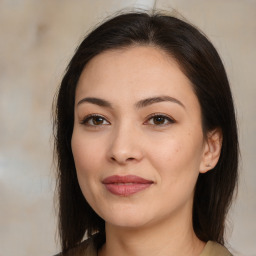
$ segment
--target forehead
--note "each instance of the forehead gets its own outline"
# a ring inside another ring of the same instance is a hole
[[[106,79],[110,77],[106,75],[110,72],[112,78],[112,70],[118,75],[120,71],[133,72],[133,77],[139,75],[148,71],[149,74],[153,75],[157,72],[163,71],[170,66],[180,71],[177,63],[174,59],[161,49],[151,46],[131,46],[127,48],[108,50],[103,52],[97,55],[88,62],[83,71],[81,75],[80,80],[86,77],[91,77],[95,71],[96,72],[104,75]],[[154,70],[154,73],[150,73]]]
[[[126,98],[132,95],[136,95],[139,98],[151,97],[157,94],[175,96],[182,98],[186,95],[190,94],[190,97],[195,97],[192,86],[189,80],[184,74],[177,63],[172,57],[162,50],[158,48],[150,46],[135,46],[123,49],[110,50],[102,53],[96,56],[91,60],[87,64],[82,73],[79,80],[76,93],[78,99],[80,95],[87,96],[115,96],[119,98]]]

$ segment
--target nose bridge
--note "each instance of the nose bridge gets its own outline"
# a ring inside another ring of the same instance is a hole
[[[141,138],[142,140],[141,135],[138,127],[135,126],[131,121],[127,120],[124,121],[117,124],[113,131],[111,138],[110,148],[109,151],[110,155],[110,159],[116,161],[120,163],[126,163],[127,161],[136,160],[140,160],[143,154],[142,155]]]

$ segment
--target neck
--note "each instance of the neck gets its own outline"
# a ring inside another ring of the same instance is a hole
[[[149,224],[142,227],[136,228],[119,227],[106,223],[106,242],[99,252],[99,256],[126,256],[130,255],[137,256],[156,256],[160,255],[173,256],[175,255],[186,256],[184,255],[199,256],[205,244],[197,238],[193,230],[192,215],[190,219],[182,218],[179,211],[179,216],[159,222],[155,224]]]

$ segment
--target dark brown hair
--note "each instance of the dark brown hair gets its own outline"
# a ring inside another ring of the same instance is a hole
[[[85,38],[77,49],[67,68],[59,89],[56,102],[56,112],[54,124],[55,130],[55,146],[58,162],[58,184],[59,212],[59,232],[63,253],[81,242],[85,234],[90,237],[94,232],[98,232],[104,237],[105,231],[104,220],[99,217],[88,204],[81,191],[78,183],[74,161],[71,149],[71,141],[74,119],[74,105],[76,85],[81,74],[86,65],[94,56],[111,49],[125,48],[135,45],[150,45],[157,47],[176,60],[182,70],[191,82],[195,93],[200,103],[202,115],[202,125],[204,134],[216,128],[221,129],[223,137],[222,148],[220,158],[215,168],[204,174],[200,174],[195,189],[193,212],[193,224],[196,235],[203,241],[214,240],[224,245],[224,226],[225,218],[231,202],[234,190],[237,184],[238,154],[238,140],[235,114],[232,97],[226,73],[221,60],[216,50],[206,37],[193,26],[177,18],[157,13],[153,14],[133,12],[119,15],[108,20],[94,30]]]

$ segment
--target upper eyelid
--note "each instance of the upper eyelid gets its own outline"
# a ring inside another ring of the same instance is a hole
[[[171,121],[176,122],[176,120],[171,116],[166,114],[160,113],[154,113],[152,114],[148,116],[147,115],[147,120],[148,120],[156,116],[160,116],[165,118],[168,119],[173,120]]]
[[[109,121],[108,120],[105,116],[104,116],[100,114],[88,114],[90,115],[86,115],[85,118],[84,116],[80,122],[82,124],[86,123],[84,122],[91,119],[90,118],[96,117],[100,117],[107,121],[109,123],[111,122]]]
[[[170,120],[173,122],[176,122],[176,120],[172,117],[166,114],[161,113],[157,112],[151,114],[146,117],[146,122],[152,118],[158,116],[160,116]],[[107,122],[111,124],[111,123],[104,115],[98,114],[91,114],[87,115],[82,119],[80,123],[85,123],[85,121],[90,119],[91,118],[96,117],[100,117],[107,121]]]

